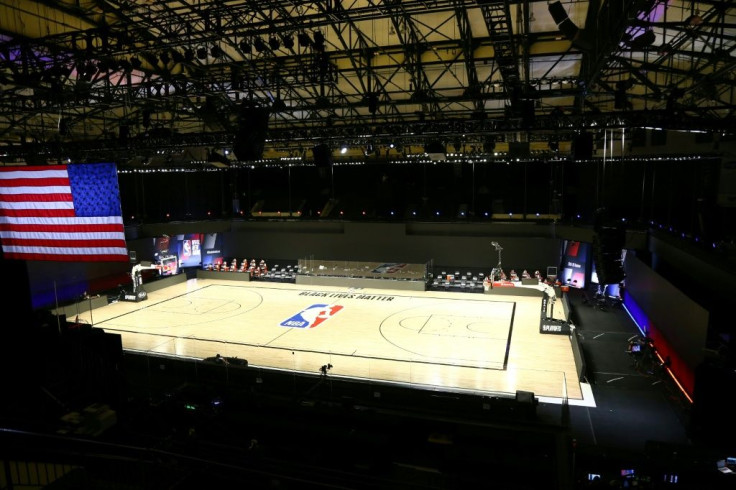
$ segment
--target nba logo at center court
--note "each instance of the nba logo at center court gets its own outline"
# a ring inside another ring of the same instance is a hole
[[[314,328],[334,315],[344,307],[339,305],[314,304],[310,306],[284,321],[280,324],[281,326],[299,328]]]

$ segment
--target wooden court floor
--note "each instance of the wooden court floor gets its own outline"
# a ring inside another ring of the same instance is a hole
[[[107,332],[120,334],[124,350],[199,359],[220,355],[248,360],[250,366],[317,373],[322,365],[331,364],[330,376],[342,376],[482,393],[514,393],[519,390],[532,392],[539,397],[579,400],[583,397],[568,336],[539,334],[541,299],[536,297],[425,291],[421,292],[295,285],[290,283],[244,282],[199,278],[149,293],[147,300],[139,302],[116,302],[80,315],[79,319]]]

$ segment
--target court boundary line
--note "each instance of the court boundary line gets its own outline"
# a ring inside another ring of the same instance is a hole
[[[503,362],[499,364],[500,368],[492,368],[493,370],[500,371],[507,371],[507,366],[508,352],[510,348],[511,331],[513,330],[513,322],[516,305],[516,301],[500,301],[496,303],[510,304],[512,311],[509,325],[506,327],[509,332],[506,342],[504,358]],[[397,344],[387,338],[383,330],[383,324],[389,317],[408,310],[404,309],[392,314],[380,321],[378,328],[379,334],[386,342],[400,350],[410,354],[426,357],[422,354],[412,351],[405,347]],[[474,337],[463,336],[464,339],[472,340]],[[414,334],[419,336],[421,329]],[[411,298],[416,298],[416,296],[411,296]],[[437,365],[443,365],[445,364],[439,363]],[[446,298],[437,298],[443,300]],[[459,362],[462,359],[458,359]]]
[[[491,367],[478,366],[463,364],[453,364],[445,362],[435,362],[419,360],[410,360],[395,358],[348,354],[324,351],[282,347],[270,346],[262,344],[254,344],[245,342],[227,341],[216,339],[209,339],[187,336],[178,336],[129,330],[111,327],[106,330],[131,334],[152,336],[157,337],[165,337],[169,339],[190,340],[200,342],[209,342],[224,345],[233,345],[243,347],[250,347],[264,349],[272,349],[282,351],[298,352],[309,354],[323,354],[327,355],[361,359],[407,363],[474,369],[479,369],[493,371],[501,371],[502,369]],[[124,349],[122,350],[127,350],[141,352],[150,352],[156,355],[161,355],[163,354],[155,351],[143,351],[139,349]]]
[[[494,367],[468,364],[459,359],[460,363],[452,363],[445,361],[411,360],[389,357],[383,357],[336,353],[318,350],[299,349],[273,346],[269,345],[274,339],[265,344],[256,344],[245,342],[211,339],[194,336],[182,336],[136,331],[123,328],[108,327],[107,330],[137,335],[149,335],[155,337],[165,337],[171,339],[188,340],[200,342],[211,342],[223,345],[233,345],[243,347],[273,349],[310,354],[321,354],[350,357],[360,359],[406,363],[415,363],[421,365],[428,365],[492,371],[507,371],[517,303],[508,299],[498,300],[444,297],[432,299],[455,301],[472,301],[478,303],[492,303],[511,304],[512,308],[509,325],[503,362]],[[294,283],[295,288],[283,288],[263,286],[259,284],[257,288],[236,284],[216,283],[218,284],[205,284],[198,287],[128,312],[104,320],[97,325],[103,325],[107,322],[160,305],[164,304],[172,300],[179,299],[191,294],[217,287],[233,288],[243,290],[262,289],[274,291],[311,292],[342,294],[336,291],[328,291],[321,289],[306,289]],[[347,288],[353,294],[378,295],[413,299],[421,296],[403,294],[365,293],[356,292],[355,288]],[[259,293],[260,299],[259,305],[263,303],[263,296]],[[387,339],[381,334],[385,341],[395,345]],[[411,352],[398,346],[397,347],[406,352]]]
[[[503,370],[506,371],[509,357],[510,353],[510,349],[514,323],[516,307],[517,304],[514,300],[512,309],[510,325],[509,326],[508,337],[506,343],[506,348],[503,363]]]

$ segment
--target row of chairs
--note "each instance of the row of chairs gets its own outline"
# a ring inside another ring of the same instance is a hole
[[[265,260],[258,261],[254,259],[249,262],[245,258],[238,267],[238,259],[233,259],[229,264],[226,262],[206,265],[205,269],[210,271],[225,272],[249,273],[252,278],[258,278],[268,280],[284,280],[295,279],[300,267],[296,265],[289,265],[281,266],[277,263],[273,268],[269,268]]]
[[[251,274],[251,276],[258,276],[266,274],[269,271],[265,260],[261,260],[258,262],[254,258],[250,263],[246,258],[241,262],[239,268],[237,259],[233,258],[229,265],[227,262],[211,264],[209,264],[204,268],[209,271],[226,272],[238,272],[243,273],[247,272]]]

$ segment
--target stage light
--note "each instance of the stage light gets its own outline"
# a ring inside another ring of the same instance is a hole
[[[306,33],[302,32],[299,32],[297,36],[299,44],[302,47],[309,47],[312,43],[310,38]]]
[[[242,40],[239,44],[239,47],[241,51],[245,54],[250,54],[252,51],[252,47],[250,43],[246,40]]]
[[[292,36],[288,35],[283,38],[283,40],[284,46],[288,49],[292,49],[294,46],[294,40]]]
[[[205,60],[207,57],[207,51],[206,47],[202,46],[197,49],[196,54],[198,59],[201,60]]]
[[[213,45],[211,48],[210,53],[213,58],[217,58],[221,56],[223,52],[222,52],[221,48],[217,45]]]
[[[628,43],[631,48],[638,49],[643,49],[654,44],[656,40],[656,36],[653,30],[648,30],[634,38]]]
[[[340,151],[341,151],[341,154],[343,154],[347,153],[348,149],[347,146],[343,145]]]
[[[255,39],[253,44],[257,52],[261,53],[265,51],[266,50],[266,46],[262,39],[257,37]]]
[[[280,47],[280,42],[277,37],[273,36],[269,38],[269,45],[272,50],[278,50]]]
[[[686,27],[693,27],[701,25],[703,22],[703,18],[696,14],[694,14],[690,16],[684,21]]]

